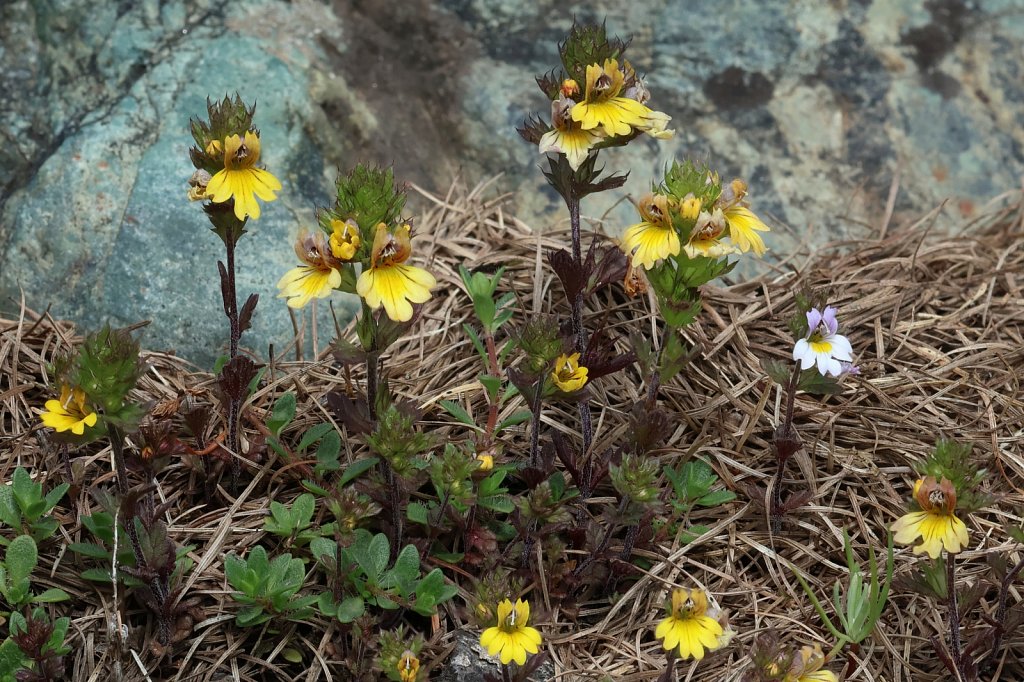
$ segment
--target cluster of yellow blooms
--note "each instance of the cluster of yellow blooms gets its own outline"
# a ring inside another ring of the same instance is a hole
[[[649,194],[641,199],[638,206],[641,222],[627,228],[622,241],[623,250],[632,257],[633,266],[651,269],[660,260],[678,255],[681,250],[690,258],[704,257],[717,258],[731,254],[751,251],[760,258],[767,250],[759,232],[766,232],[770,229],[749,209],[744,200],[748,188],[742,180],[736,179],[723,188],[713,206],[703,206],[701,200],[691,194],[677,201],[663,194]],[[687,243],[682,244],[673,214],[677,215],[679,220],[692,225]]]
[[[540,153],[564,153],[572,170],[577,170],[594,146],[607,139],[632,135],[637,130],[659,139],[672,138],[673,131],[665,129],[670,117],[661,112],[652,111],[645,104],[649,98],[648,90],[629,62],[624,59],[621,68],[617,59],[608,59],[602,64],[587,65],[585,89],[581,100],[579,84],[573,78],[562,81],[558,96],[551,104],[552,129],[541,137],[538,145]]]
[[[204,171],[197,171],[190,182],[189,199],[195,201],[208,200],[218,204],[234,199],[233,211],[240,222],[250,216],[254,219],[260,218],[260,206],[255,197],[268,202],[277,199],[275,192],[281,190],[281,184],[269,171],[256,167],[260,157],[260,138],[254,131],[246,131],[243,136],[231,135],[222,141],[213,139],[204,150],[209,156],[223,155],[224,168],[210,176]]]

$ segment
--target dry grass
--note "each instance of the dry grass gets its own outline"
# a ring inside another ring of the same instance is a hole
[[[1020,524],[1024,501],[1024,404],[1020,384],[1024,364],[1022,202],[1016,193],[999,199],[983,217],[952,238],[928,235],[932,215],[880,239],[852,243],[781,265],[772,275],[707,291],[704,316],[687,333],[702,352],[685,376],[662,389],[663,403],[679,417],[676,430],[658,456],[667,465],[700,451],[739,500],[696,516],[712,530],[688,545],[670,543],[638,552],[652,566],[617,599],[582,603],[575,623],[549,601],[543,578],[530,594],[561,680],[654,680],[665,660],[652,632],[667,590],[674,585],[703,585],[730,614],[737,635],[732,646],[697,665],[680,666],[680,680],[734,680],[742,673],[745,652],[758,632],[775,627],[794,643],[832,643],[792,574],[797,569],[824,593],[843,574],[842,531],[847,529],[862,560],[868,547],[884,549],[886,529],[906,508],[914,461],[930,451],[938,435],[971,442],[997,502],[970,518],[971,549],[961,554],[962,580],[976,582],[985,572],[985,556],[1001,552],[1019,560],[1023,552],[1001,528]],[[78,577],[82,561],[62,548],[66,542],[85,540],[78,517],[94,505],[86,490],[112,481],[109,447],[78,453],[73,504],[60,507],[61,537],[43,546],[38,583],[73,593],[71,636],[74,681],[171,679],[173,669],[194,680],[345,679],[331,661],[333,625],[243,632],[229,623],[235,612],[223,571],[223,556],[260,543],[268,500],[291,501],[299,492],[296,472],[272,458],[248,463],[244,487],[236,497],[219,488],[219,502],[204,505],[199,469],[190,461],[176,461],[158,476],[159,495],[172,503],[167,520],[176,541],[196,546],[187,595],[198,597],[205,615],[189,638],[165,656],[152,651],[153,624],[137,604]],[[418,252],[430,254],[441,286],[414,335],[402,340],[385,363],[395,390],[428,406],[428,427],[454,439],[467,437],[434,404],[441,398],[457,399],[476,414],[484,409],[475,356],[460,327],[471,315],[457,278],[457,267],[508,266],[507,283],[529,311],[560,310],[561,294],[541,255],[567,243],[563,232],[538,236],[502,211],[501,200],[483,200],[484,187],[430,198],[435,207],[418,222]],[[758,358],[786,358],[792,343],[785,328],[796,287],[829,286],[864,373],[833,398],[798,397],[796,422],[805,446],[789,469],[789,489],[806,479],[815,496],[777,535],[769,534],[763,508],[743,494],[750,484],[766,484],[775,467],[767,439],[780,416],[782,391],[764,378]],[[6,478],[20,464],[53,484],[65,478],[33,412],[51,392],[43,366],[77,341],[73,327],[23,309],[20,319],[0,321],[0,476]],[[880,682],[925,682],[947,678],[926,639],[944,631],[943,608],[897,587],[875,635],[865,643],[850,679]],[[345,379],[331,361],[270,363],[264,385],[250,402],[258,415],[284,390],[297,390],[301,406],[293,431],[332,418],[319,399]],[[212,386],[212,378],[170,354],[145,353],[148,369],[136,393],[140,401],[163,402]],[[625,414],[642,393],[636,369],[599,385],[595,415],[597,447],[613,445],[622,434]],[[649,303],[612,298],[610,324],[617,331],[653,326]],[[1017,632],[989,680],[1024,680],[1024,633]],[[433,652],[445,651],[460,623],[460,610],[450,608],[431,638]],[[575,413],[555,408],[545,411],[544,429],[575,433]],[[290,646],[316,652],[300,676],[280,655],[290,637]],[[920,560],[903,549],[897,555],[896,574],[907,575]],[[110,627],[120,617],[130,628],[122,643]],[[515,434],[508,451],[515,452],[523,434]],[[1010,600],[1024,599],[1024,588],[1017,587]],[[349,442],[347,456],[358,456],[357,444]],[[979,621],[974,612],[965,640]]]

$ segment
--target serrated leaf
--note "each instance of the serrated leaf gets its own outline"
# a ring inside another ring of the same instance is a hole
[[[770,358],[760,358],[760,365],[767,375],[776,383],[783,387],[788,386],[793,369],[793,363]]]
[[[463,424],[479,430],[479,428],[470,414],[460,405],[450,400],[442,400],[438,402],[444,410],[458,421]]]
[[[802,372],[798,384],[798,390],[815,395],[828,395],[841,393],[842,387],[835,378],[821,375],[815,367]]]
[[[514,413],[507,418],[501,421],[496,428],[495,433],[499,433],[510,427],[518,425],[529,421],[533,414],[528,410],[521,410]]]
[[[407,507],[406,514],[408,519],[414,523],[418,523],[425,526],[429,525],[428,518],[428,509],[424,504],[417,502],[410,502]]]

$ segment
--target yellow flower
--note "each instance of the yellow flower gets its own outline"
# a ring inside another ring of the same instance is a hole
[[[588,368],[579,365],[580,352],[567,356],[563,354],[558,357],[555,364],[555,368],[552,373],[552,378],[556,386],[564,392],[573,392],[582,388],[588,379]]]
[[[419,673],[420,663],[415,654],[410,650],[406,650],[398,661],[397,668],[401,682],[416,682]]]
[[[689,221],[696,221],[700,215],[702,204],[701,200],[691,193],[682,199],[680,203],[679,211],[682,218]]]
[[[951,482],[944,477],[940,483],[933,477],[929,476],[915,482],[913,495],[922,511],[908,513],[896,521],[890,529],[895,533],[894,540],[902,544],[913,544],[919,537],[922,541],[912,549],[914,554],[926,553],[933,559],[938,558],[943,548],[949,553],[957,553],[970,543],[966,525],[954,513],[956,505],[956,492]]]
[[[277,286],[281,292],[277,297],[287,299],[287,305],[292,308],[302,308],[314,298],[325,298],[342,283],[340,264],[333,256],[331,249],[326,244],[325,234],[318,229],[314,234],[301,234],[295,244],[295,251],[300,260],[306,263],[289,271],[278,281]]]
[[[478,469],[481,471],[492,471],[494,464],[494,457],[490,454],[477,454],[475,459],[479,462]]]
[[[767,232],[771,230],[744,204],[743,200],[747,192],[747,185],[741,179],[734,179],[730,184],[724,187],[717,204],[723,211],[729,230],[729,236],[732,242],[739,248],[740,252],[745,253],[752,250],[758,257],[763,256],[767,249],[761,237],[757,232]]]
[[[680,250],[680,239],[673,225],[669,211],[669,197],[662,195],[648,194],[640,200],[638,208],[642,221],[626,229],[623,238],[623,248],[627,255],[632,255],[632,262],[636,266],[648,269],[652,268],[658,260],[677,255]]]
[[[837,676],[829,670],[822,670],[826,660],[820,645],[804,646],[795,656],[789,670],[782,682],[837,682]]]
[[[352,260],[361,242],[358,224],[351,220],[343,221],[332,218],[331,225],[333,232],[329,241],[331,251],[334,257],[341,261],[348,261]]]
[[[541,154],[548,153],[564,153],[573,171],[577,170],[587,157],[591,149],[595,144],[603,139],[603,135],[597,130],[584,130],[579,123],[572,120],[571,112],[574,104],[573,100],[563,97],[552,102],[552,119],[553,129],[542,136],[539,141],[538,147]]]
[[[45,411],[40,416],[43,425],[52,428],[58,433],[70,430],[75,435],[83,435],[86,427],[93,427],[97,422],[97,414],[93,411],[87,411],[84,392],[78,388],[72,389],[63,385],[60,400],[52,399],[45,402]]]
[[[660,140],[670,139],[674,137],[674,130],[667,129],[667,124],[672,118],[665,113],[656,111],[651,111],[645,118],[643,123],[637,126],[637,128],[650,136]]]
[[[635,99],[619,96],[626,77],[619,68],[617,60],[608,58],[603,65],[594,64],[587,66],[585,100],[574,105],[571,118],[581,124],[583,130],[591,130],[600,126],[607,137],[630,135],[635,127],[642,129],[651,123],[648,118],[652,113],[650,109]]]
[[[684,252],[691,258],[703,257],[718,258],[735,252],[734,247],[721,241],[726,228],[726,221],[720,209],[715,209],[714,213],[700,212],[690,236],[689,242],[684,246]]]
[[[530,613],[529,603],[520,599],[513,605],[510,600],[506,599],[497,604],[497,625],[487,629],[481,634],[480,645],[486,648],[491,656],[500,655],[500,662],[506,665],[513,660],[519,665],[525,664],[527,655],[538,653],[542,638],[539,631],[527,625]]]
[[[699,661],[705,656],[705,649],[710,651],[719,648],[724,631],[720,623],[714,618],[708,615],[708,602],[706,594],[700,590],[691,590],[680,588],[672,592],[669,616],[659,623],[655,632],[655,637],[663,641],[663,647],[668,651],[678,646],[680,657],[685,660],[692,657]]]
[[[390,319],[403,322],[410,320],[413,313],[412,303],[425,303],[430,297],[430,291],[436,284],[436,279],[424,269],[403,264],[411,254],[410,226],[404,223],[391,235],[384,223],[378,223],[371,255],[371,266],[358,277],[356,291],[374,311],[382,306]]]
[[[244,141],[237,135],[230,135],[224,142],[224,168],[213,175],[208,184],[206,193],[214,203],[221,203],[233,198],[235,216],[242,221],[248,216],[258,220],[261,208],[255,198],[257,196],[267,202],[277,199],[274,192],[281,189],[281,183],[269,172],[255,167],[260,155],[260,143],[258,135],[251,131],[247,131],[244,136]],[[220,143],[215,144],[211,142],[207,149],[208,153],[219,151]]]

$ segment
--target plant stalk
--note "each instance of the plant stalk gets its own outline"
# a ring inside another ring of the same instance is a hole
[[[773,435],[773,445],[775,450],[777,462],[777,469],[771,485],[771,500],[769,512],[772,532],[780,532],[782,523],[782,519],[785,513],[782,500],[782,487],[786,463],[799,447],[800,443],[799,438],[793,428],[793,422],[795,399],[800,373],[800,365],[795,363],[789,383],[786,389],[787,395],[783,422]]]
[[[570,197],[565,197],[570,216],[573,261],[577,268],[582,268],[581,224],[580,217],[580,199],[572,188]],[[581,290],[575,297],[571,303],[571,310],[572,326],[576,351],[582,354],[586,347],[586,335],[582,320],[583,314],[583,291]],[[589,398],[584,398],[578,405],[583,441],[582,453],[584,457],[589,456],[593,435],[592,414]]]
[[[963,668],[963,656],[960,632],[960,618],[959,607],[956,592],[955,572],[956,560],[956,555],[952,553],[946,553],[946,578],[948,611],[950,652],[959,680],[967,680]]]

